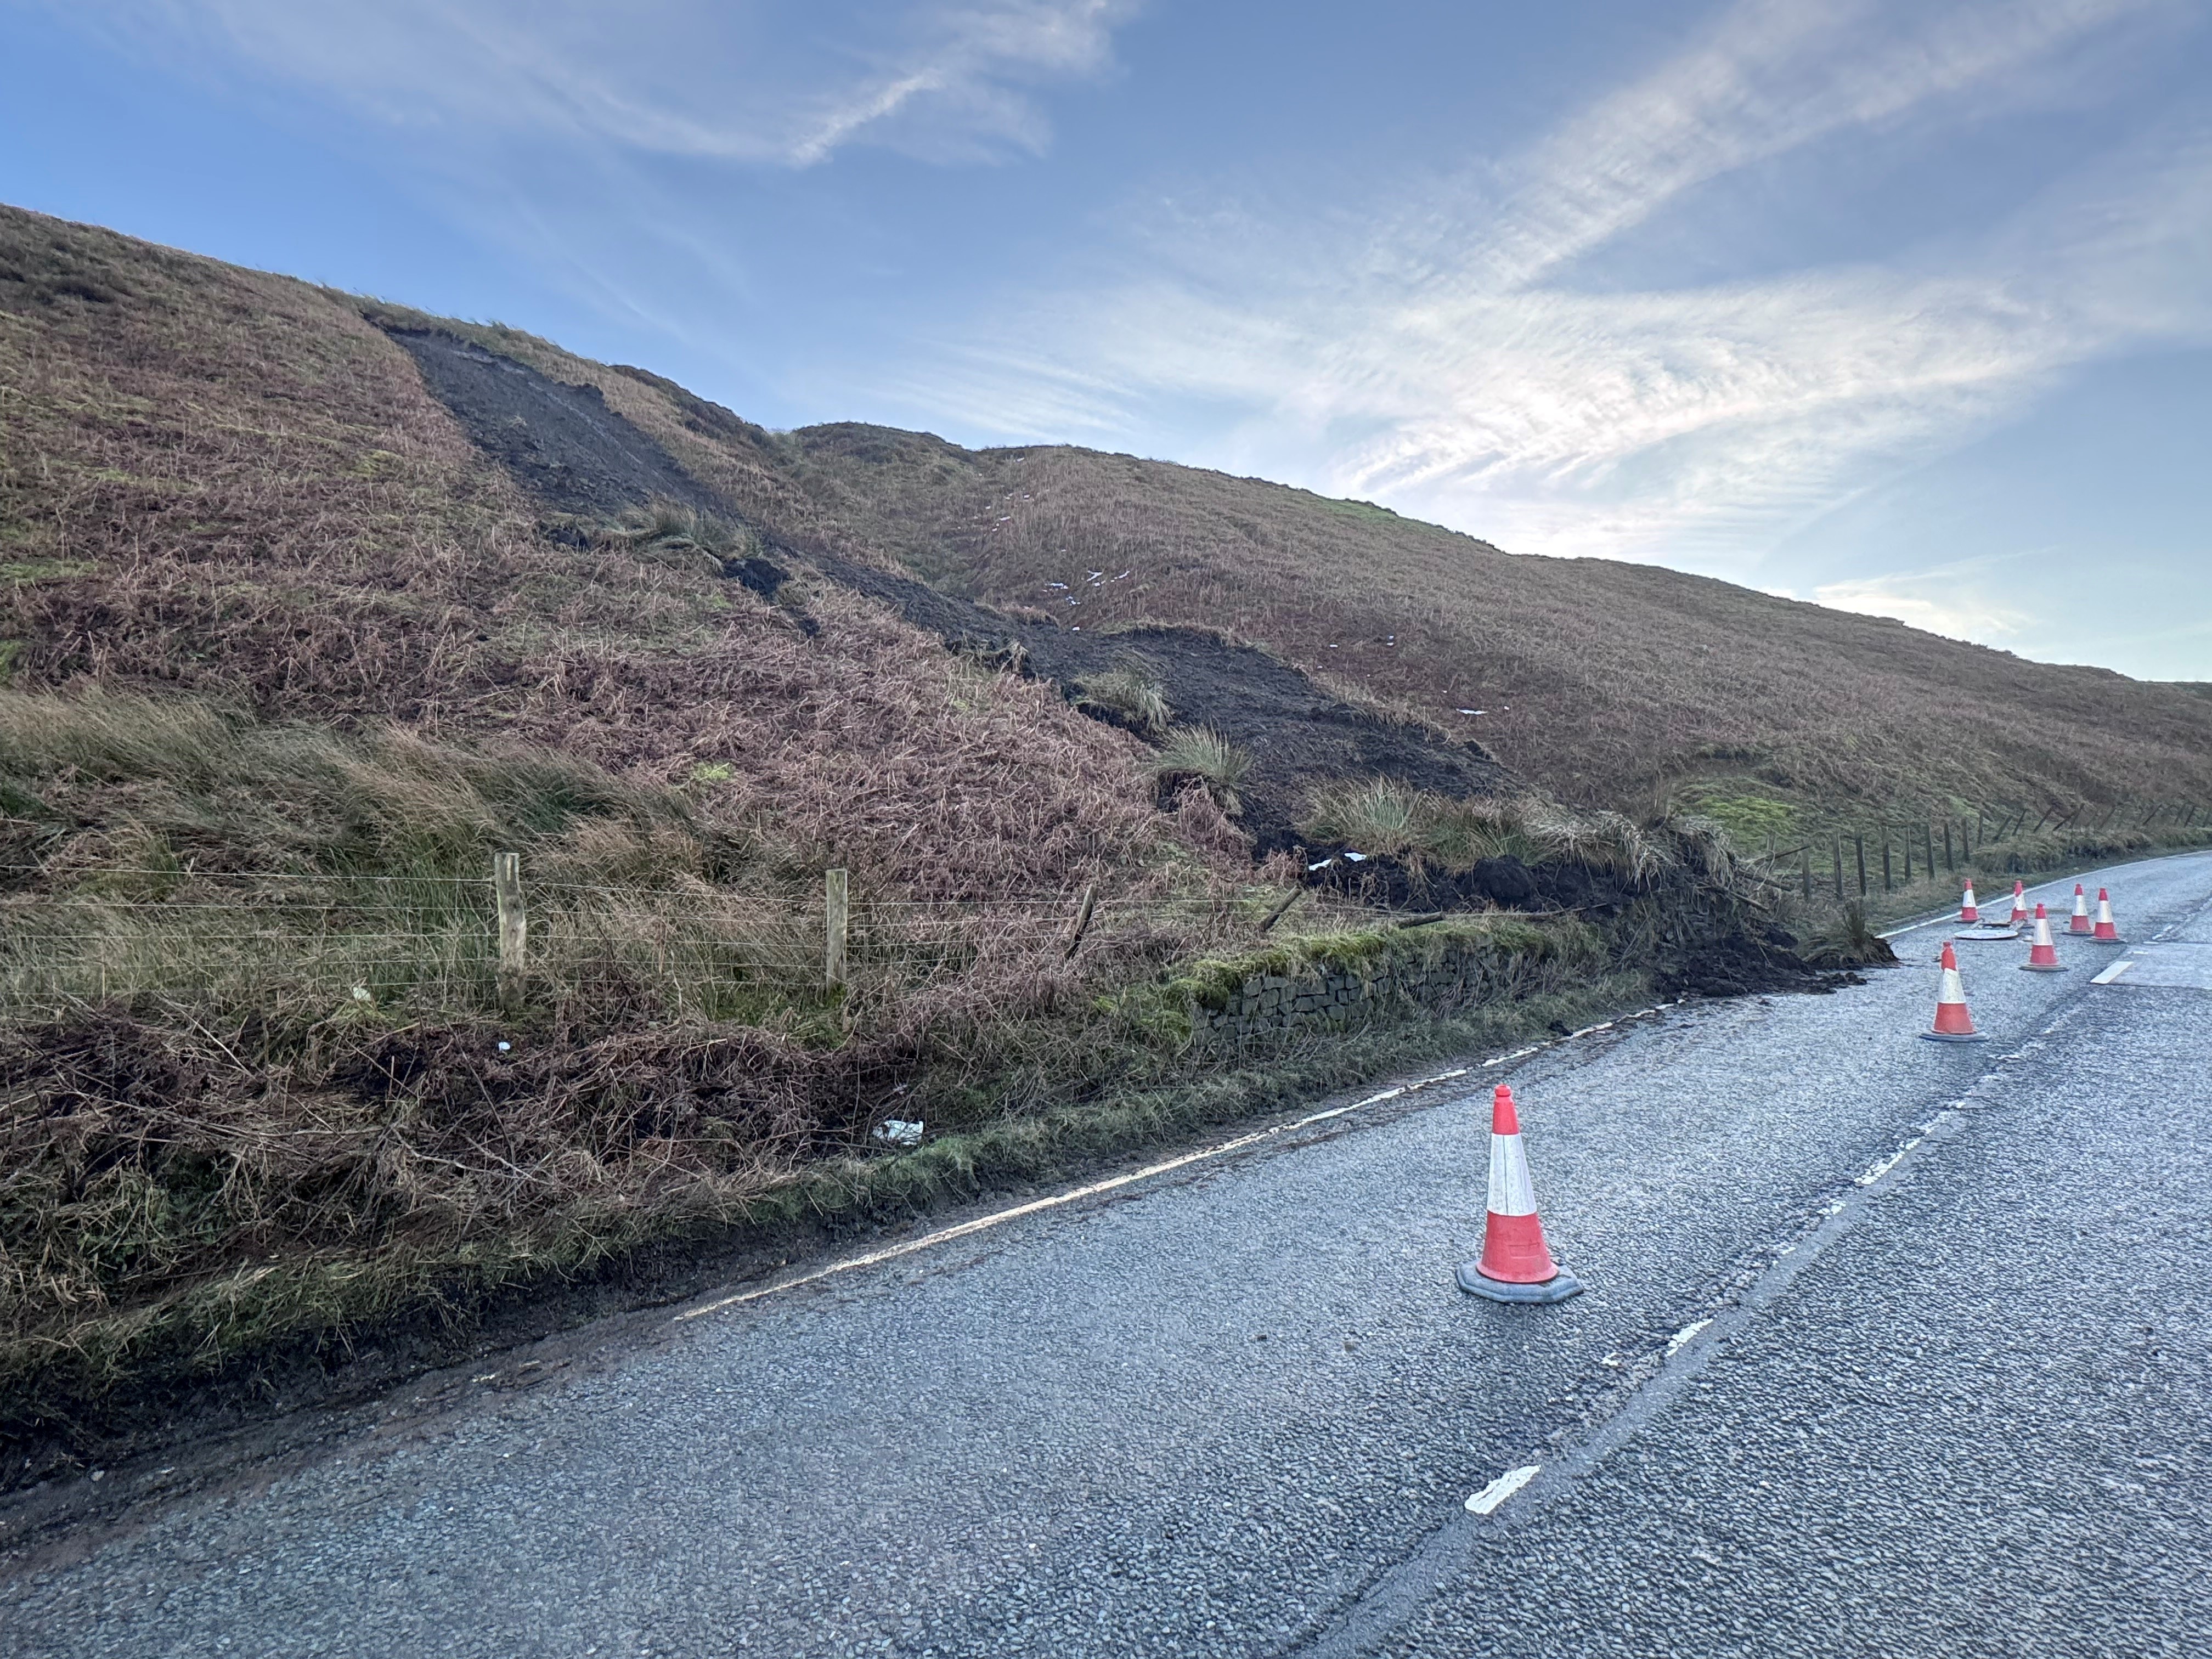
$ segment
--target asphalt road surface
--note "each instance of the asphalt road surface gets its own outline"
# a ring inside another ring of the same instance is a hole
[[[1936,929],[1899,939],[1908,966],[1842,993],[1692,1006],[1642,1018],[1271,1136],[1242,1150],[772,1295],[698,1305],[612,1362],[526,1389],[491,1375],[471,1406],[398,1436],[343,1445],[276,1479],[151,1510],[135,1525],[33,1559],[0,1591],[0,1654],[785,1655],[2206,1654],[2212,1636],[2212,854],[2112,872],[2130,952],[2062,942],[2063,975],[2018,973],[2027,943],[1960,947],[1983,1045],[1917,1042],[1934,1007]],[[1591,1289],[1556,1308],[1498,1307],[1461,1294],[1451,1269],[1480,1245],[1490,1083],[1512,1079],[1553,1250]],[[1486,1515],[1465,1505],[1503,1475],[1534,1469]],[[2091,984],[2122,954],[2140,967]]]

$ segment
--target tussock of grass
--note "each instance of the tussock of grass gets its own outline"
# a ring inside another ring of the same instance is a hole
[[[1190,779],[1202,784],[1224,811],[1234,815],[1241,807],[1237,790],[1252,767],[1249,755],[1218,732],[1208,727],[1184,726],[1170,729],[1157,751],[1146,763],[1154,777],[1167,781]]]
[[[1173,719],[1172,711],[1157,672],[1139,659],[1132,659],[1115,669],[1080,683],[1077,705],[1107,710],[1132,729],[1149,735],[1166,731]]]
[[[1388,778],[1374,778],[1322,792],[1311,804],[1300,828],[1317,844],[1342,843],[1368,854],[1394,856],[1414,866],[1462,872],[1484,859],[1511,856],[1528,865],[1567,862],[1647,889],[1687,866],[1726,889],[1738,882],[1735,856],[1725,831],[1708,820],[1681,819],[1652,829],[1612,811],[1577,811],[1534,795],[1455,800],[1415,790]]]
[[[598,538],[606,544],[626,547],[685,568],[696,566],[712,576],[721,574],[725,561],[751,556],[759,552],[758,538],[747,530],[684,503],[658,500],[645,507],[631,509],[614,523],[602,527]]]

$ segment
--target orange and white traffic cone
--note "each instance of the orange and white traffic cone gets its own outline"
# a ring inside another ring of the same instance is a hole
[[[1938,996],[1933,1029],[1920,1034],[1926,1040],[1953,1042],[1978,1042],[1987,1040],[1976,1030],[1965,998],[1962,981],[1954,945],[1948,939],[1942,946]]]
[[[2016,878],[2012,897],[2010,914],[2007,922],[2008,926],[2016,927],[2025,925],[2030,918],[2030,911],[2024,896],[2024,884]]]
[[[1980,919],[1975,894],[1971,878],[1966,878],[1965,882],[1959,919],[1960,925],[1978,926]]]
[[[1480,1261],[1459,1266],[1455,1280],[1463,1291],[1498,1302],[1545,1304],[1563,1301],[1583,1290],[1581,1281],[1559,1267],[1548,1250],[1535,1202],[1513,1096],[1508,1085],[1494,1089],[1486,1219]]]
[[[2039,902],[2035,910],[2035,928],[2028,962],[2021,965],[2024,971],[2057,972],[2064,970],[2058,958],[2045,906]]]
[[[2073,908],[2068,928],[2069,934],[2089,936],[2093,934],[2083,886],[2077,883],[2075,891]]]
[[[2100,887],[2098,897],[2098,908],[2091,942],[2118,945],[2125,942],[2118,931],[2112,914],[2107,890]]]

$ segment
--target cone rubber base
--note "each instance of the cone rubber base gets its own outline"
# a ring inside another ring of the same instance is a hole
[[[1510,1304],[1551,1304],[1563,1301],[1580,1292],[1584,1287],[1580,1280],[1563,1268],[1552,1279],[1534,1284],[1503,1282],[1483,1274],[1475,1261],[1460,1264],[1455,1277],[1462,1291],[1494,1301]]]
[[[2057,963],[2046,964],[2034,963],[2021,964],[2021,970],[2042,973],[2058,973],[2065,971],[2064,964]]]
[[[1986,1042],[1989,1038],[1982,1033],[1953,1034],[1931,1031],[1922,1031],[1919,1036],[1924,1040],[1943,1042],[1959,1043]]]
[[[2129,942],[2124,938],[2098,939],[2093,936],[2085,942],[2094,945],[2124,945]]]
[[[1973,942],[2016,939],[2021,932],[2017,927],[2005,926],[2000,927],[1985,925],[1976,928],[1954,933],[1950,937],[1956,942]]]

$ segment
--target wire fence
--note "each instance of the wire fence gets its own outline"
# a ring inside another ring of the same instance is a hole
[[[1945,876],[1958,877],[2002,852],[2006,873],[2027,873],[2035,866],[2025,858],[2023,843],[2047,837],[2212,831],[2212,813],[2186,800],[2129,803],[2066,810],[2004,804],[1959,816],[1830,832],[1782,848],[1771,833],[1753,861],[1771,880],[1798,888],[1803,897],[1832,896],[1837,902],[1890,893],[1936,876],[1939,860]]]
[[[219,993],[231,1001],[310,995],[357,1004],[507,1005],[568,996],[647,997],[722,1018],[744,1012],[750,999],[870,995],[1012,966],[1069,960],[1080,950],[1167,933],[1190,945],[1254,931],[1255,902],[1231,891],[1185,896],[1103,897],[1097,891],[978,899],[922,899],[849,894],[844,871],[829,872],[820,896],[732,891],[697,882],[668,889],[501,879],[496,866],[489,878],[365,876],[328,877],[116,868],[73,872],[71,890],[0,893],[0,1012],[19,1017],[64,1005],[154,993]]]

